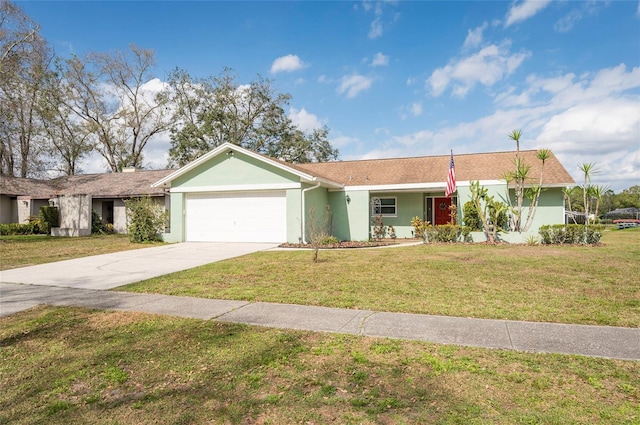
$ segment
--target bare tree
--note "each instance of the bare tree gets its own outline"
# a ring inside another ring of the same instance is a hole
[[[2,0],[0,6],[0,174],[25,177],[43,173],[46,168],[47,157],[43,155],[45,149],[41,123],[37,111],[41,86],[53,56],[45,41],[38,33],[39,26],[24,14],[21,9],[7,1]]]
[[[168,129],[170,122],[166,107],[167,99],[145,86],[152,80],[151,70],[155,64],[154,52],[131,44],[129,54],[118,51],[112,54],[106,53],[92,53],[81,59],[77,57],[67,60],[61,70],[71,95],[66,104],[84,123],[86,129],[91,135],[94,148],[106,159],[109,169],[113,172],[121,171],[126,166],[143,167],[143,150],[151,138]]]
[[[0,73],[9,72],[6,68],[6,64],[10,62],[12,57],[21,55],[18,51],[25,46],[29,46],[38,36],[39,24],[32,20],[17,6],[6,0],[0,0]]]
[[[46,77],[40,102],[39,111],[44,129],[49,142],[49,149],[52,157],[59,158],[58,163],[53,167],[56,172],[68,175],[73,175],[81,172],[80,162],[92,149],[89,133],[80,118],[75,115],[70,107],[65,103],[70,95],[64,91],[66,87],[59,74],[50,71]]]

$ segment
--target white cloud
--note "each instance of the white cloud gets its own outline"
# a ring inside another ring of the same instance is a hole
[[[577,182],[580,178],[579,163],[596,163],[601,170],[593,182],[597,184],[609,185],[616,192],[640,182],[640,66],[629,69],[623,64],[617,66],[579,75],[571,73],[546,78],[534,75],[527,77],[525,89],[519,91],[512,87],[505,93],[496,94],[496,108],[494,112],[478,119],[450,126],[444,125],[438,128],[427,128],[408,134],[390,136],[387,141],[364,155],[367,159],[390,156],[446,154],[449,148],[461,153],[513,150],[515,144],[506,135],[516,127],[524,130],[521,149],[550,148]]]
[[[594,15],[598,13],[600,9],[609,5],[609,1],[592,1],[578,2],[579,7],[572,10],[564,17],[556,22],[554,28],[560,32],[569,32],[574,26],[577,23],[585,17],[585,15]]]
[[[368,38],[373,39],[381,37],[383,34],[383,25],[380,17],[376,17],[371,23],[370,25],[370,29],[368,34]]]
[[[358,147],[362,145],[362,142],[358,138],[344,135],[339,133],[338,135],[328,138],[332,146],[339,149],[349,147],[353,148],[354,147]]]
[[[400,117],[404,120],[410,117],[410,116],[415,117],[422,115],[423,111],[423,106],[421,102],[414,102],[414,103],[402,107],[400,113]]]
[[[521,53],[510,53],[510,42],[505,42],[500,45],[493,44],[483,48],[479,52],[463,58],[450,61],[446,66],[435,70],[426,82],[427,87],[433,96],[440,96],[450,84],[453,85],[453,94],[462,98],[478,83],[488,87],[493,85],[514,72],[530,54],[529,52]]]
[[[310,131],[321,128],[323,124],[316,115],[310,113],[304,108],[299,110],[295,108],[291,108],[289,112],[289,117],[294,125],[295,125],[301,130],[305,132]]]
[[[410,110],[413,116],[420,116],[423,112],[423,110],[422,103],[418,102],[416,102],[412,104]]]
[[[362,1],[362,10],[366,13],[373,13],[374,17],[373,21],[370,23],[369,30],[367,35],[369,39],[375,39],[383,36],[385,28],[388,24],[396,22],[399,18],[399,13],[394,13],[391,19],[385,17],[384,9],[389,6],[394,6],[398,3],[395,1],[385,0],[376,2],[366,1]]]
[[[482,25],[473,29],[468,29],[468,33],[463,45],[463,49],[471,49],[480,46],[483,40],[483,32],[488,26],[485,21]]]
[[[555,152],[566,156],[583,154],[587,152],[591,155],[603,155],[613,151],[618,152],[623,151],[634,145],[635,149],[640,149],[638,137],[640,133],[640,105],[637,100],[610,97],[598,102],[582,102],[564,111],[559,112],[551,117],[545,125],[536,140],[537,144],[542,145],[553,143]]]
[[[342,77],[340,85],[337,90],[340,95],[346,93],[347,98],[352,98],[356,96],[361,92],[366,90],[370,88],[373,82],[372,78],[357,74],[354,74],[347,76]]]
[[[525,1],[512,3],[506,17],[505,27],[508,27],[514,24],[531,18],[545,8],[550,2],[550,0],[523,0]]]
[[[582,14],[579,10],[575,9],[568,14],[563,18],[557,21],[554,27],[557,31],[562,32],[567,32],[571,30],[575,24],[577,22],[582,19]]]
[[[384,55],[380,52],[378,52],[373,58],[371,62],[371,66],[375,67],[380,66],[387,66],[389,62],[389,56]]]
[[[274,60],[271,67],[271,73],[286,72],[290,72],[298,70],[303,68],[307,66],[297,55],[290,54],[285,56],[280,57]]]

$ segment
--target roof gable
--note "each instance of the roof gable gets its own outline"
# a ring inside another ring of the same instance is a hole
[[[324,178],[316,173],[308,173],[298,166],[268,157],[227,142],[217,147],[211,151],[177,170],[158,181],[153,184],[154,187],[167,187],[174,181],[221,155],[233,154],[237,152],[247,156],[257,161],[293,175],[297,177],[304,182],[311,182],[320,183],[324,186],[334,188],[342,188],[341,184]]]

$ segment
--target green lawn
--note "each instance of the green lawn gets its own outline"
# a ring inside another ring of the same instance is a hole
[[[640,424],[640,362],[474,348],[333,334],[290,331],[136,313],[64,308],[40,307],[0,319],[0,424],[202,424]],[[427,245],[386,249],[322,251],[320,263],[314,264],[308,251],[262,252],[129,286],[131,290],[238,299],[467,316],[637,326],[640,322],[640,290],[639,286],[640,230],[607,231],[602,247],[569,247],[461,245]],[[137,247],[121,236],[101,239],[1,238],[3,268],[58,259],[61,253],[68,258]]]
[[[22,267],[88,256],[148,247],[148,245],[130,243],[127,235],[94,235],[86,237],[54,237],[43,235],[27,235],[25,236],[0,236],[0,270]]]
[[[320,263],[312,263],[310,251],[267,251],[216,263],[130,285],[120,290],[213,298],[297,304],[469,317],[636,327],[640,326],[640,229],[613,230],[605,233],[602,246],[538,246],[518,245],[448,244],[378,249],[330,250],[320,252]]]
[[[0,424],[436,424],[638,424],[640,420],[640,362],[618,361],[574,356],[526,353],[320,333],[288,331],[136,313],[41,307],[0,319]]]

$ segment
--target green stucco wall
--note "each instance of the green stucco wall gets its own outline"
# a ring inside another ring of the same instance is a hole
[[[185,242],[185,235],[184,231],[185,227],[185,193],[170,193],[170,206],[169,210],[170,218],[170,223],[169,227],[170,231],[163,234],[163,240],[170,243],[179,242]]]
[[[369,191],[360,191],[350,190],[342,192],[329,192],[329,203],[333,212],[333,235],[342,240],[346,240],[361,241],[369,239]],[[347,204],[347,195],[350,200]]]
[[[413,228],[410,223],[412,218],[416,216],[423,218],[424,214],[424,193],[417,193],[389,192],[387,193],[376,193],[371,195],[371,198],[375,197],[382,198],[395,197],[397,202],[396,217],[384,216],[382,218],[384,225],[394,227],[397,238],[413,238]]]
[[[170,195],[170,231],[163,234],[163,239],[168,242],[181,242],[185,240],[185,223],[186,193],[179,191],[197,188],[206,188],[214,191],[221,186],[228,190],[232,186],[255,185],[299,184],[299,177],[249,156],[236,151],[233,156],[222,153],[172,181],[171,186],[173,190]],[[287,208],[287,242],[298,243],[301,238],[301,189],[285,189]],[[325,192],[326,199],[326,189],[318,189]]]
[[[271,166],[254,158],[235,151],[233,156],[228,156],[225,152],[200,165],[194,169],[175,179],[172,183],[172,188],[200,187],[226,185],[270,184],[295,183],[299,182],[299,178],[276,167]]]
[[[313,232],[319,233],[322,232],[331,233],[331,223],[333,214],[328,199],[328,192],[326,188],[319,187],[315,188],[311,185],[304,185],[303,189],[309,189],[304,192],[305,204],[305,238],[306,242],[310,242],[313,236]],[[326,210],[329,205],[329,211]]]
[[[542,191],[534,217],[530,227],[527,232],[517,233],[515,232],[503,233],[499,236],[503,241],[514,243],[520,243],[524,242],[531,236],[538,237],[538,230],[540,226],[548,224],[564,224],[564,200],[562,188],[548,188]],[[507,202],[504,185],[485,185],[489,195],[502,202]],[[468,186],[462,187],[458,186],[459,204],[461,209],[471,198],[471,194]],[[528,206],[529,202],[525,199],[522,215],[522,219],[523,225],[526,220],[529,210]],[[479,233],[474,233],[473,238],[475,242],[484,240],[483,234]],[[515,205],[514,192],[512,189],[510,193],[512,201],[512,205]]]

